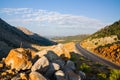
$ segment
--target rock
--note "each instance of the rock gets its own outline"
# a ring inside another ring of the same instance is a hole
[[[51,63],[47,71],[46,72],[45,76],[47,77],[51,77],[54,73],[56,71],[60,69],[60,66],[59,65],[55,63]]]
[[[59,66],[60,64],[60,68],[63,68],[65,64],[65,61],[62,59],[56,59],[58,60],[54,60],[53,62],[58,64]]]
[[[48,51],[46,55],[45,55],[50,62],[55,61],[53,60],[59,59],[58,55],[56,54],[52,51]]]
[[[67,80],[81,80],[81,79],[80,75],[77,74],[71,70],[67,71],[65,71],[66,76],[65,76]]]
[[[47,80],[43,75],[37,72],[31,72],[29,75],[30,80]]]
[[[55,76],[56,80],[66,80],[65,77],[65,75],[63,71],[59,70],[60,71],[55,72]]]
[[[86,78],[86,76],[84,72],[80,71],[79,71],[78,75],[79,74],[81,78],[81,80],[85,80]]]
[[[38,57],[41,57],[47,54],[48,52],[49,51],[53,51],[56,55],[57,53],[57,56],[61,57],[66,60],[70,59],[71,57],[69,53],[69,50],[62,44],[57,44],[59,45],[52,46],[41,51],[35,54],[38,55],[40,56]]]
[[[0,63],[0,68],[3,68],[3,63]]]
[[[10,69],[11,70],[6,70],[7,73],[14,75],[16,73]]]
[[[27,75],[24,73],[20,73],[20,78],[23,80],[28,80]]]
[[[76,70],[75,65],[73,61],[68,60],[66,63],[64,70],[65,69],[72,70]]]
[[[32,66],[31,71],[37,71],[42,72],[46,72],[46,70],[47,70],[49,66],[49,62],[47,58],[44,56],[42,57],[36,61],[36,63]]]
[[[11,69],[15,69],[19,71],[20,70],[30,69],[32,65],[32,62],[30,60],[31,58],[29,53],[27,52],[30,52],[26,49],[20,48],[16,48],[18,49],[12,49],[5,60],[5,64],[8,66],[11,66]],[[28,54],[29,54],[29,55],[28,56]]]

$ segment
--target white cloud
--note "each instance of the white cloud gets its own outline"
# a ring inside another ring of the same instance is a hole
[[[52,24],[54,25],[52,26],[57,25],[57,27],[73,28],[86,29],[96,29],[96,30],[102,27],[102,26],[106,24],[104,24],[100,21],[96,19],[91,18],[83,16],[78,16],[71,14],[63,14],[58,12],[43,10],[38,9],[26,8],[0,8],[0,14],[9,15],[10,18],[10,16],[13,17],[9,19],[9,21],[16,22],[29,23],[34,22],[32,23],[37,22],[38,24],[43,23]]]

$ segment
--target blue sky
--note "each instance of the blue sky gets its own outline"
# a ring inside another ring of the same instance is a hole
[[[6,21],[10,24],[16,26],[23,26],[31,30],[32,31],[44,36],[60,36],[75,35],[80,34],[93,33],[99,29],[120,19],[120,0],[1,0],[0,3],[0,17]]]

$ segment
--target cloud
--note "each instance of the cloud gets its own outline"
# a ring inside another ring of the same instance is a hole
[[[49,24],[55,27],[66,28],[71,28],[75,29],[74,28],[86,30],[87,29],[91,29],[92,31],[92,29],[96,30],[100,28],[104,25],[106,25],[100,21],[96,19],[87,17],[85,16],[81,16],[70,14],[65,14],[57,12],[44,10],[39,9],[25,8],[0,8],[0,14],[2,14],[6,16],[6,14],[9,18],[10,16],[9,21],[13,22],[17,22],[21,23],[20,22],[24,24],[29,23],[35,23],[43,25],[45,25],[49,26]]]

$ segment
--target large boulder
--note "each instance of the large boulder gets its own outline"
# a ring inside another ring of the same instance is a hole
[[[28,49],[18,48],[16,49],[12,49],[9,53],[5,60],[5,63],[6,65],[11,67],[11,69],[15,69],[19,71],[20,70],[30,69],[32,66],[32,62],[31,61],[33,53],[34,52],[32,52]]]
[[[43,73],[47,71],[45,70],[47,70],[49,66],[49,62],[47,58],[44,56],[42,57],[35,62],[31,69],[31,71],[38,71]]]
[[[30,80],[47,80],[43,75],[37,72],[31,72],[29,75]]]

